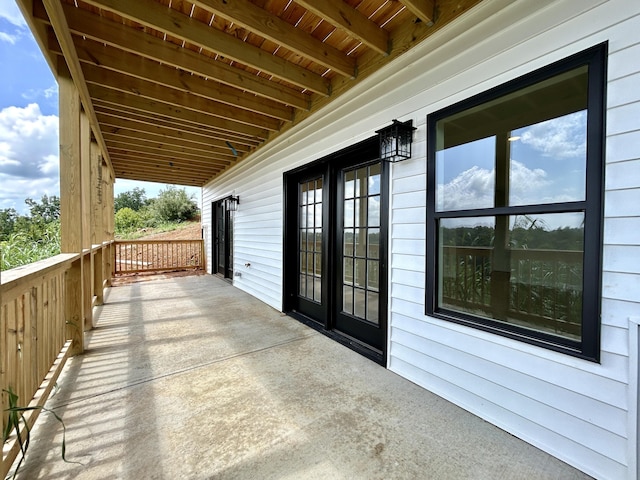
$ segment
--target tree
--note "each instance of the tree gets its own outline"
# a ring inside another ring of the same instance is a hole
[[[116,232],[121,233],[127,233],[135,230],[141,227],[142,222],[140,214],[132,209],[128,207],[124,207],[118,211],[115,215],[115,226]]]
[[[143,207],[147,205],[148,201],[146,198],[145,189],[134,186],[133,190],[118,194],[114,200],[115,213],[124,208],[129,208],[134,211],[140,211]]]
[[[0,210],[0,241],[7,240],[9,236],[13,233],[15,226],[16,220],[18,217],[16,210],[11,208]]]
[[[42,196],[40,203],[30,198],[26,198],[25,202],[30,208],[31,221],[49,223],[60,219],[60,198],[54,195],[49,198],[46,194]]]
[[[153,203],[152,207],[156,217],[162,221],[184,221],[193,219],[198,214],[198,207],[192,196],[187,195],[186,189],[179,189],[173,186],[167,186],[166,190],[161,190],[158,196]]]

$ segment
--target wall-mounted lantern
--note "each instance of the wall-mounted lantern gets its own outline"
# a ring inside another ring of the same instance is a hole
[[[411,149],[413,133],[416,128],[412,125],[414,121],[401,122],[394,119],[391,125],[376,131],[379,137],[380,152],[380,159],[384,161],[397,162],[411,158]]]
[[[227,207],[228,210],[234,212],[238,210],[238,206],[240,202],[239,200],[239,196],[231,196],[226,199]]]

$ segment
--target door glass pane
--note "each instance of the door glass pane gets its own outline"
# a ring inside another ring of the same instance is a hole
[[[355,236],[354,242],[355,256],[362,257],[366,257],[366,242],[367,240],[366,235],[367,231],[366,228],[359,228],[355,230],[356,235]]]
[[[367,283],[367,288],[372,290],[377,291],[379,287],[379,273],[378,269],[379,263],[377,260],[368,260]]]
[[[347,285],[343,285],[343,312],[350,314],[353,314],[353,288]]]
[[[300,183],[299,188],[299,255],[300,260],[299,267],[299,274],[301,278],[298,292],[299,296],[320,303],[322,295],[322,179],[318,178]]]
[[[380,228],[370,228],[368,231],[368,240],[367,257],[371,259],[379,259],[380,232]]]
[[[350,199],[349,200],[345,200],[344,205],[344,228],[350,228],[354,226],[354,200]]]
[[[380,162],[376,164],[347,171],[343,175],[345,197],[352,194],[354,199],[348,198],[343,199],[345,223],[349,228],[343,228],[343,279],[343,312],[378,324],[380,273],[379,269],[380,221],[381,214],[380,199],[380,181],[381,171]]]
[[[349,257],[345,257],[343,264],[343,283],[349,285],[353,284],[353,258]]]
[[[355,258],[354,281],[355,285],[361,287],[366,287],[366,259]]]
[[[372,227],[373,226],[380,226],[380,195],[375,196],[369,197],[368,204],[368,226]]]
[[[349,199],[354,197],[355,187],[355,171],[350,171],[345,173],[345,184],[344,182],[345,199]]]
[[[380,194],[381,165],[382,164],[378,163],[369,167],[369,180],[368,185],[369,183],[368,195],[375,195]]]
[[[343,256],[353,256],[354,248],[354,229],[345,229],[343,236],[344,243],[343,244]]]
[[[363,167],[356,170],[355,197],[366,197],[368,188],[368,167]]]
[[[366,298],[366,290],[357,288],[354,288],[354,309],[353,314],[360,318],[365,318]]]
[[[366,319],[374,323],[379,324],[379,294],[374,292],[368,291],[367,294],[367,308]]]

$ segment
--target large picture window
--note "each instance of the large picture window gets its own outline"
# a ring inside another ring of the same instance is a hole
[[[488,330],[593,360],[599,360],[602,197],[604,145],[604,105],[606,45],[603,44],[428,116],[427,255],[427,314]]]

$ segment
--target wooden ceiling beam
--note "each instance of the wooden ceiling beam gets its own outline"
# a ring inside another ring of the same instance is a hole
[[[339,50],[317,39],[247,0],[235,0],[231,2],[227,0],[189,0],[194,4],[206,10],[214,13],[234,23],[299,55],[322,65],[344,76],[353,78],[356,74],[356,61]]]
[[[321,76],[241,40],[152,0],[84,0],[87,4],[109,11],[122,17],[168,34],[200,47],[269,74],[293,84],[325,96],[329,96],[329,86],[326,80]]]
[[[389,36],[388,32],[381,28],[375,23],[361,13],[344,2],[338,2],[323,0],[295,0],[296,3],[324,19],[324,20],[345,31],[351,36],[358,39],[359,41],[383,55],[388,55],[389,51]]]
[[[159,115],[170,118],[174,118],[188,124],[192,124],[219,129],[230,138],[233,138],[234,132],[260,140],[266,139],[268,135],[268,130],[231,121],[206,112],[199,112],[175,106],[165,102],[143,98],[139,96],[93,84],[89,84],[89,90],[94,98],[117,107],[121,105],[131,109],[153,115]]]
[[[198,176],[204,173],[204,176],[208,176],[225,168],[214,164],[207,165],[201,164],[195,164],[183,161],[178,158],[174,159],[163,157],[157,157],[150,154],[145,155],[141,155],[136,152],[131,152],[115,150],[112,157],[119,160],[114,166],[116,168],[125,168],[131,171],[136,170],[143,171],[150,168],[161,168],[169,170],[175,169],[193,176]]]
[[[214,164],[223,167],[230,165],[235,158],[234,156],[223,153],[214,154],[201,152],[195,152],[179,147],[172,146],[168,144],[155,143],[136,138],[127,138],[115,135],[105,134],[105,138],[108,148],[135,151],[136,153],[149,154],[161,157],[177,158],[197,164]]]
[[[88,64],[83,64],[84,75],[88,84],[98,85],[109,89],[137,96],[148,100],[162,102],[166,104],[200,113],[200,112],[226,120],[271,131],[277,131],[282,124],[279,120],[228,105],[155,83]]]
[[[131,53],[205,77],[213,79],[229,86],[303,110],[308,110],[310,106],[309,95],[270,81],[266,78],[249,73],[214,59],[140,31],[95,15],[67,4],[62,5],[69,27],[74,34],[86,37]],[[46,12],[42,12],[35,4],[34,16],[42,21],[47,21]]]
[[[225,140],[215,137],[225,135],[222,131],[198,129],[191,125],[184,125],[175,121],[165,120],[158,116],[147,116],[138,114],[128,110],[118,109],[111,105],[96,102],[96,114],[103,130],[107,126],[152,134],[205,147],[219,147],[226,146]],[[248,152],[259,143],[243,138],[234,138],[237,151]]]
[[[219,83],[213,80],[206,80],[202,77],[181,71],[173,67],[161,65],[160,63],[91,40],[74,37],[74,42],[78,56],[81,62],[95,66],[112,70],[118,73],[131,76],[202,97],[206,99],[215,101],[263,115],[285,121],[293,121],[293,109],[282,104],[268,99],[260,98],[254,95]],[[56,53],[61,54],[54,36],[49,47]]]
[[[122,167],[116,166],[114,168],[117,179],[122,179],[140,181],[147,181],[165,184],[175,184],[189,186],[202,187],[208,180],[219,172],[215,172],[207,177],[206,174],[200,174],[189,172],[184,174],[174,169],[156,168],[134,169],[124,164]]]
[[[428,26],[432,25],[435,21],[435,0],[400,0],[401,3],[417,17]]]
[[[174,145],[178,147],[199,152],[215,155],[235,156],[230,149],[224,142],[220,141],[213,144],[196,143],[171,134],[176,133],[169,130],[158,133],[144,130],[138,127],[131,128],[127,128],[121,124],[116,126],[117,122],[111,117],[107,117],[97,113],[105,139],[108,135],[134,139],[140,139],[149,142]],[[243,154],[249,151],[246,146],[236,144],[234,147],[238,153]]]
[[[136,144],[153,148],[163,149],[172,152],[189,154],[206,158],[224,158],[230,160],[237,158],[228,147],[213,147],[208,149],[202,148],[193,148],[183,142],[170,138],[162,137],[130,130],[120,129],[114,133],[104,130],[103,134],[106,142],[126,144]]]

